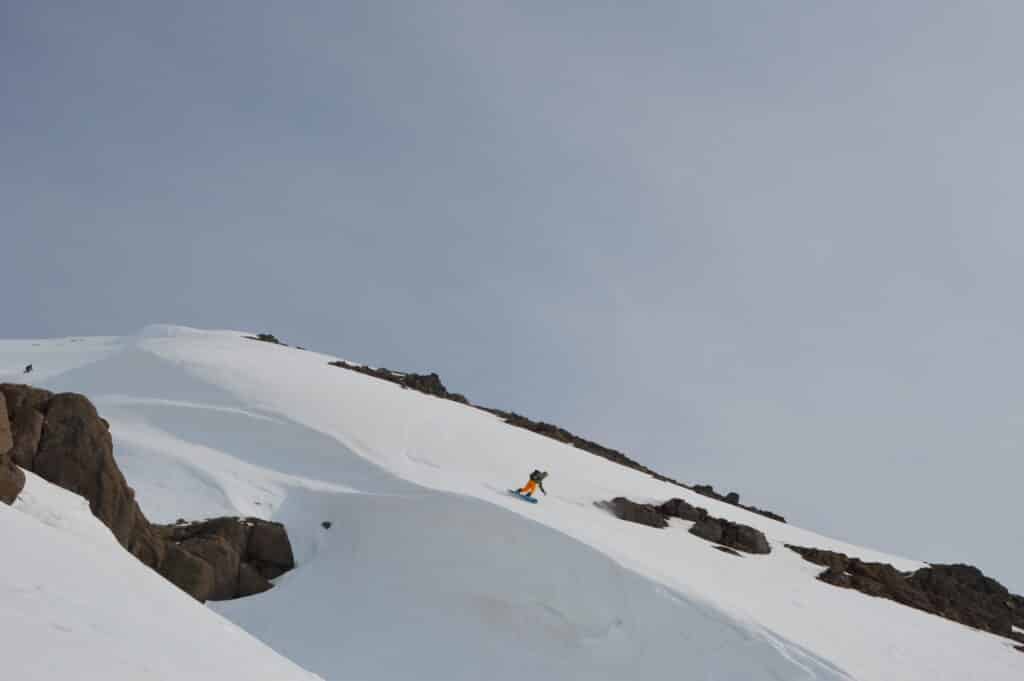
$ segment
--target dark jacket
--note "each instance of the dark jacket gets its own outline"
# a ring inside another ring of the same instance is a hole
[[[547,477],[548,473],[535,470],[530,474],[530,480],[531,480],[537,483],[541,491],[546,495],[546,491],[543,485],[543,480]]]

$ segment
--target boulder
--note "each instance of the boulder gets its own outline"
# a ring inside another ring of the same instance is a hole
[[[197,522],[180,521],[174,525],[154,526],[155,532],[166,541],[173,542],[183,550],[207,562],[214,569],[214,584],[209,593],[209,600],[225,600],[262,592],[273,586],[269,580],[278,577],[294,567],[294,560],[289,538],[283,524],[256,518],[221,517]]]
[[[755,528],[719,518],[709,517],[698,522],[690,529],[690,533],[703,539],[748,553],[759,554],[765,554],[770,553],[770,546],[764,534]]]
[[[656,528],[664,528],[668,526],[668,522],[665,516],[657,509],[650,505],[640,504],[623,497],[616,497],[610,501],[598,503],[600,507],[607,509],[620,519]]]

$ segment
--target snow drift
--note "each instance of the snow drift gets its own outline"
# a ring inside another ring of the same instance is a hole
[[[106,527],[93,517],[86,501],[29,473],[25,488],[13,508],[0,504],[0,539],[8,546],[0,579],[0,631],[5,678],[27,681],[126,679],[178,680],[183,679],[209,680],[239,678],[270,681],[316,678],[187,596],[125,551]]]

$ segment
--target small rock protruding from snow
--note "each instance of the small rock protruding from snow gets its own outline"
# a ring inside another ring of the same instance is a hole
[[[609,510],[620,519],[657,528],[668,527],[668,517],[672,516],[687,520],[696,521],[689,533],[713,543],[748,553],[759,554],[768,554],[771,549],[766,537],[761,531],[749,526],[723,519],[709,516],[705,509],[694,507],[682,499],[673,499],[659,506],[636,503],[624,497],[617,497],[608,502],[598,502],[598,506]]]

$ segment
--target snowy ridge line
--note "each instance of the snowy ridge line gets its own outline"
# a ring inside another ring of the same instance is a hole
[[[508,424],[555,440],[649,475],[655,479],[695,491],[705,496],[729,503],[780,522],[786,522],[784,517],[776,513],[753,506],[739,504],[739,495],[718,495],[711,485],[689,485],[671,477],[663,475],[633,459],[624,453],[573,433],[554,424],[529,418],[513,411],[479,405],[468,400],[463,394],[450,392],[444,385],[437,373],[421,374],[402,372],[380,367],[372,367],[339,359],[329,362],[329,365],[345,369],[386,381],[430,395],[473,407],[496,416]],[[735,501],[728,500],[730,496],[735,496]],[[252,335],[243,337],[253,339]]]
[[[911,571],[925,564],[835,540],[678,487],[552,439],[504,423],[492,414],[324,365],[331,356],[289,351],[240,338],[241,333],[166,330],[124,341],[122,350],[99,359],[72,358],[71,368],[45,380],[45,387],[79,391],[102,401],[105,395],[137,396],[151,401],[104,406],[120,463],[148,516],[157,520],[169,514],[267,516],[288,526],[298,566],[265,595],[211,606],[287,657],[328,679],[520,680],[525,666],[535,678],[601,681],[658,677],[681,668],[693,678],[892,681],[1017,680],[1024,669],[1024,657],[998,637],[818,581],[819,569],[781,545],[818,546]],[[660,530],[624,522],[592,505],[619,495],[660,504],[673,496],[764,532],[773,550],[767,555],[736,557],[715,550],[680,521]],[[521,484],[532,467],[549,470],[548,495],[532,506],[497,491]],[[18,362],[32,360],[31,347],[17,347]]]

